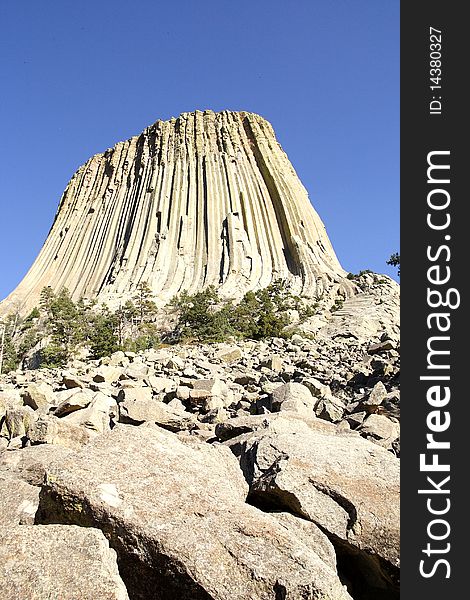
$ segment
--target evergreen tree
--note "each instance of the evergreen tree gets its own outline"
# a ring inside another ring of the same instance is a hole
[[[398,267],[398,273],[396,274],[400,275],[400,254],[398,253],[393,253],[390,257],[386,262],[386,264],[393,266]]]
[[[41,350],[41,366],[55,367],[63,366],[83,342],[87,339],[88,333],[85,323],[83,307],[78,307],[73,301],[67,288],[63,288],[56,296],[51,288],[44,288],[41,294],[41,310],[45,313],[46,323],[46,331],[51,337],[50,344]]]
[[[55,299],[55,295],[51,287],[47,286],[42,289],[40,296],[40,304],[39,306],[40,310],[45,316],[50,317],[51,315],[51,308],[52,304]]]
[[[147,282],[142,282],[138,285],[137,292],[134,298],[134,303],[136,311],[141,323],[148,323],[156,316],[158,309],[156,304],[152,299],[153,293]]]
[[[229,321],[229,316],[230,308],[226,303],[220,307],[221,301],[214,286],[209,287],[193,295],[189,295],[185,292],[173,299],[171,305],[177,309],[179,313],[175,336],[179,340],[187,340],[194,339],[198,341],[214,342],[222,341],[229,335],[235,333]]]
[[[119,342],[117,334],[118,321],[118,317],[114,314],[103,304],[100,312],[94,315],[92,322],[92,327],[89,336],[89,341],[91,356],[95,359],[110,355],[119,350]]]
[[[239,305],[235,307],[231,313],[231,323],[242,338],[260,339],[271,337],[281,337],[285,326],[289,324],[290,320],[285,311],[292,308],[296,308],[300,300],[289,293],[282,281],[277,281],[258,291],[246,293]]]
[[[0,349],[1,363],[1,368],[0,373],[7,373],[18,368],[19,360],[13,341],[15,330],[16,316],[12,314],[8,314],[0,324],[0,341],[1,345]]]

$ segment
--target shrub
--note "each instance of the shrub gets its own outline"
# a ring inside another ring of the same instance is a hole
[[[44,348],[40,350],[39,363],[41,367],[49,368],[53,368],[62,367],[66,364],[68,357],[66,349],[62,346],[54,343],[51,343]]]
[[[171,304],[178,312],[178,322],[172,338],[176,341],[195,339],[200,342],[218,342],[226,340],[230,336],[234,336],[240,339],[261,339],[271,337],[282,337],[287,335],[283,330],[291,322],[286,310],[295,309],[303,312],[305,316],[310,316],[310,311],[314,311],[316,307],[303,307],[301,299],[291,294],[286,288],[284,282],[276,281],[266,288],[254,292],[250,291],[246,293],[240,302],[236,305],[222,301],[213,285],[193,295],[184,292],[172,300]]]
[[[229,320],[230,309],[227,303],[222,303],[214,286],[210,286],[204,290],[193,295],[184,292],[172,300],[171,305],[176,308],[179,314],[174,337],[177,341],[194,339],[198,341],[217,342],[224,341],[229,335],[233,335],[234,331]]]

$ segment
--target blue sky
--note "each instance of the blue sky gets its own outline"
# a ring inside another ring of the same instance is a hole
[[[384,264],[392,252],[399,250],[399,0],[208,0],[203,3],[192,0],[112,0],[44,0],[20,0],[0,4],[0,56],[1,92],[0,200],[2,224],[0,235],[0,299],[14,289],[33,262],[50,229],[62,192],[74,171],[92,155],[138,133],[153,122],[196,109],[245,110],[260,114],[272,122],[279,140],[296,169],[325,225],[343,267],[352,273],[367,268],[396,277],[396,269]]]

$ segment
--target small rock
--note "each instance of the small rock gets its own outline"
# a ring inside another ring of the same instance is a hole
[[[89,442],[92,437],[90,430],[73,423],[68,423],[66,418],[60,419],[52,415],[41,415],[28,432],[28,438],[32,444],[51,444],[73,449],[77,450]]]
[[[68,414],[60,420],[72,424],[79,425],[93,432],[99,433],[103,433],[110,430],[111,421],[117,419],[118,412],[115,400],[101,392],[96,392],[87,408]]]
[[[61,402],[54,411],[54,415],[58,417],[62,417],[75,411],[83,409],[87,407],[90,403],[92,399],[92,395],[88,393],[83,392],[79,392],[72,395],[67,399]],[[75,389],[81,389],[80,387]]]
[[[0,431],[0,436],[4,437],[10,440],[14,438],[26,436],[38,416],[30,406],[19,406],[12,408],[7,408],[5,416]]]
[[[106,382],[107,383],[113,383],[119,380],[119,379],[122,374],[122,369],[114,366],[109,366],[103,365],[94,372],[93,379],[96,383]]]
[[[168,369],[173,370],[183,370],[185,365],[185,363],[183,359],[177,356],[174,356],[167,361],[164,366]]]
[[[377,408],[387,396],[387,391],[385,387],[380,380],[373,388],[367,399],[361,402],[361,406],[363,407],[366,412],[376,412]]]
[[[169,393],[175,391],[177,386],[174,380],[169,378],[154,376],[156,375],[149,375],[146,379],[149,386],[157,394],[162,392]]]
[[[274,413],[281,410],[288,410],[304,414],[307,416],[313,416],[313,412],[316,403],[315,400],[307,387],[301,384],[293,382],[281,385],[272,392],[271,409]]]
[[[80,388],[85,388],[87,384],[81,379],[75,376],[68,373],[64,373],[62,377],[62,383],[67,389]]]
[[[369,440],[388,449],[392,448],[392,444],[400,435],[400,427],[398,423],[391,420],[384,415],[374,414],[370,414],[358,429],[362,436]]]
[[[368,414],[364,411],[360,411],[360,412],[353,413],[347,416],[346,419],[350,426],[354,429],[361,425]]]
[[[392,340],[385,340],[387,341],[383,341],[376,344],[372,344],[367,350],[368,353],[372,355],[375,354],[394,349],[395,345]]]
[[[188,400],[190,397],[191,388],[184,386],[181,385],[177,387],[176,392],[176,397],[180,400]]]
[[[114,353],[109,357],[108,358],[108,365],[117,367],[118,366],[124,367],[128,365],[129,361],[124,352],[120,351],[118,351]]]
[[[214,411],[215,410],[222,409],[226,406],[223,398],[216,396],[211,396],[204,399],[201,407],[204,412]]]
[[[308,388],[313,396],[320,398],[331,395],[330,387],[320,382],[318,379],[312,377],[306,378],[301,383]]]
[[[337,422],[341,420],[343,416],[344,412],[344,406],[342,402],[336,398],[332,396],[322,398],[318,403],[315,408],[315,414],[320,418],[332,422]]]
[[[236,347],[225,347],[219,350],[215,353],[215,357],[219,359],[228,364],[231,364],[239,360],[243,357],[243,353],[241,349],[235,346]]]
[[[282,359],[278,356],[274,355],[265,360],[261,362],[261,366],[267,368],[272,371],[278,372],[282,371],[284,367],[284,363]]]
[[[209,410],[202,419],[203,422],[213,424],[225,422],[228,418],[228,414],[226,410],[222,407],[218,407]]]
[[[129,388],[125,388],[120,390],[117,398],[118,402],[133,402],[148,403],[152,401],[153,396],[151,388],[147,387],[133,387]]]

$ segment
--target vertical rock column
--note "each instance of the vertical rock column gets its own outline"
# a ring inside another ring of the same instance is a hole
[[[192,293],[209,285],[216,285],[226,298],[240,298],[246,291],[264,287],[281,277],[295,290],[309,296],[319,295],[336,283],[347,284],[322,222],[310,203],[306,192],[268,122],[254,113],[198,111],[164,121],[158,121],[141,134],[93,157],[75,173],[63,194],[55,220],[40,254],[21,283],[0,306],[2,312],[16,306],[25,311],[36,305],[43,286],[50,286],[56,291],[65,286],[76,300],[82,296],[115,306],[132,296],[140,281],[148,282],[161,306],[183,289]]]

